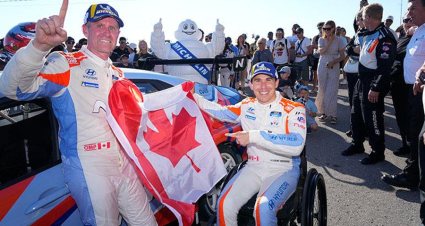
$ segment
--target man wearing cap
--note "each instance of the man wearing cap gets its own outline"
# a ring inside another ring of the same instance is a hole
[[[74,48],[73,49],[75,42],[74,38],[73,38],[69,36],[66,41],[66,49],[68,53],[73,52]]]
[[[253,66],[249,84],[256,97],[249,97],[234,106],[221,106],[215,103],[208,101],[199,95],[194,93],[194,97],[200,108],[215,118],[224,121],[241,123],[243,131],[225,135],[236,139],[236,143],[247,147],[248,161],[245,167],[235,175],[222,191],[222,195],[218,202],[217,214],[220,225],[237,225],[237,215],[240,208],[254,195],[258,193],[254,214],[256,225],[277,225],[276,213],[279,208],[296,189],[300,173],[299,165],[300,161],[299,156],[305,144],[306,130],[305,108],[302,104],[293,102],[282,97],[276,90],[278,84],[277,73],[272,63],[266,62],[260,62]]]
[[[124,54],[130,55],[130,51],[128,49],[127,41],[125,37],[120,37],[119,42],[119,46],[116,47],[112,52],[116,54],[111,55],[111,59],[114,63],[115,62],[119,59],[112,58],[112,56],[116,56],[120,57]]]
[[[295,43],[298,39],[297,32],[296,34],[296,29],[300,27],[300,25],[296,24],[294,24],[292,28],[292,36],[289,36],[285,38],[290,42],[290,57],[291,55],[289,62],[294,62],[295,58]]]
[[[295,53],[296,57],[294,63],[296,65],[300,66],[301,70],[298,70],[298,74],[297,81],[301,81],[300,83],[307,86],[308,85],[309,77],[309,59],[307,58],[311,53],[312,55],[312,49],[311,42],[309,38],[304,37],[304,32],[303,28],[297,28],[296,31],[298,38],[295,45]]]
[[[104,110],[108,102],[108,95],[114,80],[123,76],[122,71],[112,65],[109,55],[115,46],[123,23],[115,9],[106,4],[94,4],[87,10],[82,28],[84,35],[88,38],[87,46],[83,46],[81,50],[73,53],[55,52],[51,54],[45,59],[50,49],[64,42],[67,38],[67,33],[63,26],[68,6],[68,1],[64,0],[59,15],[55,15],[39,20],[36,25],[36,36],[26,47],[19,50],[8,64],[0,78],[0,91],[8,97],[17,100],[27,100],[44,97],[49,97],[52,103],[54,113],[59,123],[59,138],[63,172],[65,182],[79,210],[82,222],[86,225],[119,225],[119,214],[121,214],[129,225],[156,225],[145,191],[133,167],[121,149],[120,145],[106,121],[106,114]]]
[[[393,23],[393,16],[389,15],[385,21],[384,24],[388,30],[390,30],[395,38],[398,39],[398,36],[396,32],[392,29],[390,27]]]

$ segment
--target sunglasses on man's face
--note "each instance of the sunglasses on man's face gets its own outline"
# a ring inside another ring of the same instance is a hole
[[[330,26],[329,28],[321,28],[325,31],[330,31],[331,30]]]
[[[407,23],[411,22],[411,18],[405,18],[404,20],[403,18],[403,23]]]

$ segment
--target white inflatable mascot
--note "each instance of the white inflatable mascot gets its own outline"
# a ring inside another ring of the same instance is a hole
[[[162,30],[163,27],[160,19],[159,23],[154,25],[154,30],[151,35],[151,47],[156,56],[162,59],[185,59],[208,58],[213,58],[217,55],[221,54],[224,48],[225,42],[224,26],[220,24],[218,18],[215,32],[213,34],[212,42],[205,44],[199,41],[202,35],[194,21],[188,19],[180,23],[178,30],[175,33],[176,43],[165,43],[164,33]],[[204,84],[208,84],[210,76],[210,68],[202,64],[190,66],[172,65],[168,66],[168,74],[184,78],[188,80]]]

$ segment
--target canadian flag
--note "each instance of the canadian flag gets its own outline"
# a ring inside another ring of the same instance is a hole
[[[101,142],[103,143],[98,143],[97,146],[98,151],[99,150],[103,149],[110,148],[110,142]]]
[[[107,110],[107,119],[112,129],[128,155],[135,163],[139,175],[145,186],[156,198],[170,209],[176,215],[180,225],[191,225],[194,218],[194,203],[204,194],[211,190],[216,183],[226,174],[226,169],[201,112],[189,91],[195,85],[189,82],[158,92],[142,96],[138,88],[130,80],[122,79],[115,83],[109,94],[109,106]]]

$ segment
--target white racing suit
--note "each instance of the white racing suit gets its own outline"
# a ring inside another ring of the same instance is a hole
[[[123,76],[122,72],[111,64],[110,60],[105,61],[95,55],[84,47],[78,52],[72,53],[54,52],[45,59],[47,53],[35,49],[31,41],[28,46],[19,50],[7,65],[0,79],[0,92],[11,99],[20,100],[29,100],[44,97],[50,97],[55,115],[59,123],[59,135],[62,164],[65,181],[78,207],[84,225],[119,225],[119,212],[130,225],[156,225],[155,217],[152,212],[144,189],[136,174],[135,170],[122,150],[106,120],[106,112],[103,108],[108,104],[108,96],[114,80]]]
[[[300,173],[300,154],[304,148],[306,133],[306,118],[304,106],[286,99],[276,92],[277,98],[272,103],[265,105],[259,104],[255,98],[248,98],[233,106],[222,106],[208,101],[194,93],[195,100],[201,108],[213,117],[227,122],[240,122],[243,130],[249,132],[249,143],[247,147],[248,159],[246,166],[233,177],[223,190],[219,199],[217,210],[218,220],[217,225],[237,225],[237,215],[240,208],[254,195],[258,193],[254,211],[254,216],[256,220],[256,225],[277,225],[276,213],[279,209],[296,189]]]

